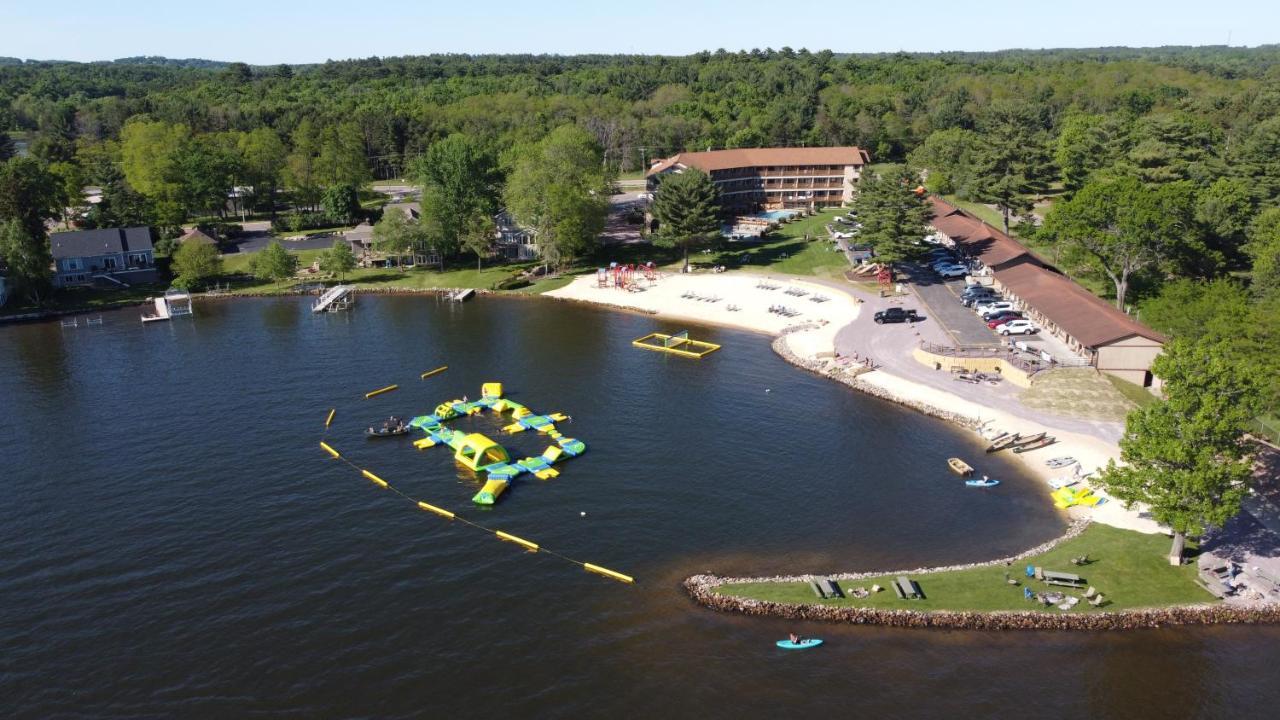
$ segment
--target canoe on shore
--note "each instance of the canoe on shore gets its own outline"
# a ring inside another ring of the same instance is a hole
[[[973,468],[961,459],[957,458],[949,458],[947,462],[952,471],[962,476],[970,476],[973,472]]]
[[[1025,445],[1037,442],[1044,438],[1046,435],[1045,431],[1036,434],[1024,437],[1021,437],[1012,444],[1015,446]]]
[[[1033,442],[1025,444],[1020,444],[1012,449],[1014,453],[1023,453],[1046,447],[1055,443],[1057,439],[1052,436],[1045,436]]]
[[[986,449],[987,453],[997,452],[1006,448],[1019,441],[1019,434],[1015,433],[1010,435],[1006,435],[996,438]]]

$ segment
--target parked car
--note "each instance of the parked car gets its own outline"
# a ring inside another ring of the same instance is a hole
[[[949,265],[938,268],[936,272],[944,279],[964,277],[969,273],[969,269],[961,265]]]
[[[994,302],[979,304],[977,307],[977,312],[985,320],[991,316],[1003,311],[1014,310],[1015,308],[1013,302],[1003,301],[996,301]]]
[[[893,307],[881,311],[877,311],[874,315],[874,321],[878,324],[890,323],[913,322],[921,320],[916,310],[912,309],[905,309],[897,307]]]
[[[1007,311],[998,313],[989,317],[987,324],[990,329],[995,329],[1001,325],[1010,321],[1023,318],[1022,313],[1015,311]]]
[[[1006,336],[1014,334],[1021,334],[1028,335],[1037,333],[1040,329],[1030,321],[1023,319],[1015,319],[1000,325],[997,330],[998,333]]]
[[[935,271],[937,271],[944,267],[955,266],[965,267],[953,259],[942,259],[931,263],[930,267]]]
[[[993,287],[988,285],[969,284],[961,292],[962,296],[970,296],[982,294],[998,294],[997,290]]]

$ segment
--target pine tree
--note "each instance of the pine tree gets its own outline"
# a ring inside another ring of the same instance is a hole
[[[872,246],[879,260],[888,263],[907,261],[917,258],[924,251],[920,242],[928,233],[927,227],[930,211],[926,201],[915,192],[919,182],[919,173],[905,167],[899,167],[880,175],[867,174],[862,177],[853,204],[861,227],[858,238]]]
[[[720,224],[717,215],[719,208],[719,195],[718,188],[708,175],[693,167],[678,173],[665,176],[658,189],[653,207],[653,214],[658,222],[657,234],[653,242],[660,247],[680,247],[683,251],[685,272],[689,271],[689,255],[690,249],[708,242],[719,234]]]

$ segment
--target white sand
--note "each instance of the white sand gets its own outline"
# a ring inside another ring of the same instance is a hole
[[[821,285],[797,279],[789,280],[734,273],[716,274],[668,274],[652,285],[642,282],[643,291],[631,292],[615,288],[599,288],[594,275],[580,277],[566,287],[545,294],[549,296],[583,301],[657,314],[665,318],[688,320],[705,324],[716,324],[776,335],[788,328],[816,323],[818,327],[789,335],[788,341],[792,351],[804,357],[813,357],[834,351],[834,338],[840,328],[857,318],[861,304],[852,296]],[[789,318],[768,311],[770,307],[779,305],[800,312],[797,316]],[[711,302],[681,297],[688,292],[703,297],[719,297],[719,301]],[[790,288],[800,288],[808,293],[800,297],[784,294]],[[775,290],[767,290],[756,286],[763,281],[780,287]],[[814,296],[829,298],[824,302],[812,302]],[[731,311],[731,304],[739,309]]]
[[[579,277],[573,283],[546,295],[651,313],[666,318],[729,326],[774,335],[796,326],[813,326],[787,335],[788,348],[799,357],[811,360],[834,358],[836,332],[857,318],[862,304],[850,294],[799,279],[782,279],[738,273],[712,274],[667,275],[641,291],[630,292],[614,288],[600,288],[594,275]],[[923,404],[978,420],[997,430],[1031,434],[1047,431],[1059,440],[1045,449],[1016,455],[1034,475],[1046,481],[1074,470],[1051,470],[1044,465],[1045,459],[1062,456],[1076,457],[1084,471],[1100,469],[1113,459],[1119,459],[1119,447],[1095,437],[1061,430],[989,408],[947,392],[904,379],[880,369],[858,377],[903,400]],[[1118,501],[1112,499],[1094,508],[1080,507],[1070,509],[1072,517],[1089,516],[1097,522],[1147,533],[1161,532],[1161,527],[1135,510],[1126,510]],[[768,311],[779,304],[802,313],[790,319]],[[716,303],[681,297],[691,292],[703,297],[719,297]],[[785,293],[790,288],[804,289],[808,294],[799,298]],[[757,286],[763,281],[781,287],[769,291]],[[808,299],[816,295],[829,299],[818,304]]]

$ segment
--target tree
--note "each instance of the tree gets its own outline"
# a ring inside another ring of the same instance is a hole
[[[29,236],[43,241],[46,235],[46,222],[62,217],[64,194],[58,179],[34,158],[17,157],[0,164],[0,221],[17,220]]]
[[[429,221],[416,221],[406,213],[397,209],[384,212],[382,218],[373,226],[373,236],[376,248],[381,252],[398,256],[414,252],[434,252],[442,257],[442,268],[444,254],[439,240],[440,234]]]
[[[351,184],[341,184],[326,188],[321,200],[321,205],[327,215],[349,224],[360,214],[361,209],[357,189]]]
[[[1258,295],[1280,297],[1280,208],[1271,208],[1258,215],[1248,231],[1249,243],[1244,247],[1252,260],[1252,287]]]
[[[507,207],[517,221],[532,233],[544,258],[550,263],[563,266],[590,248],[603,230],[607,206],[607,190],[600,148],[588,133],[574,125],[565,125],[555,130],[538,143],[517,148],[514,153],[514,164],[504,192]]]
[[[220,146],[210,136],[188,137],[180,141],[170,154],[169,164],[166,168],[168,183],[172,193],[168,198],[176,202],[187,216],[195,212],[211,212],[221,216],[225,214],[228,196],[234,184],[235,175],[238,169],[235,158],[226,147]]]
[[[355,123],[346,122],[327,126],[320,131],[318,153],[314,161],[316,178],[322,186],[351,185],[358,187],[364,185],[369,180],[369,172],[365,154],[364,140],[359,128]]]
[[[1149,505],[1152,516],[1175,531],[1174,549],[1179,552],[1186,535],[1201,535],[1208,527],[1219,527],[1238,513],[1252,474],[1251,462],[1243,436],[1260,408],[1261,392],[1255,373],[1235,360],[1226,344],[1174,340],[1153,364],[1152,372],[1163,380],[1165,399],[1130,412],[1120,444],[1124,465],[1109,463],[1097,480],[1104,490],[1130,507],[1137,502]]]
[[[0,163],[8,160],[16,155],[16,148],[12,138],[7,131],[0,130]]]
[[[320,268],[326,272],[338,274],[341,280],[345,279],[345,274],[355,269],[357,265],[357,260],[348,243],[341,240],[336,240],[332,248],[324,253],[320,260]]]
[[[102,191],[100,202],[90,208],[85,220],[88,228],[117,228],[156,225],[147,199],[128,185],[123,174],[114,165],[108,164],[102,170],[98,178]]]
[[[1092,172],[1104,166],[1107,160],[1106,147],[1106,117],[1099,115],[1074,114],[1062,121],[1053,149],[1053,158],[1060,171],[1064,189],[1068,197],[1084,187]]]
[[[278,240],[273,240],[251,261],[251,268],[255,278],[279,282],[293,276],[297,270],[298,264],[297,256],[287,251]]]
[[[0,260],[7,269],[8,280],[32,302],[38,303],[49,282],[53,261],[45,235],[42,230],[39,234],[32,234],[19,218],[0,219]]]
[[[312,208],[319,202],[322,190],[322,184],[316,167],[320,149],[320,136],[319,131],[309,118],[304,118],[293,131],[291,138],[293,149],[286,158],[285,181],[293,190],[295,203],[300,206]]]
[[[909,164],[927,170],[926,186],[930,191],[942,194],[956,194],[966,198],[974,196],[976,184],[973,174],[973,168],[983,142],[983,138],[974,131],[961,128],[952,128],[931,133],[922,144],[909,154]]]
[[[154,200],[163,200],[177,197],[178,191],[174,182],[173,158],[176,151],[190,136],[190,130],[184,125],[175,125],[151,120],[144,115],[129,120],[121,131],[121,159],[126,181],[137,191]]]
[[[1002,100],[991,103],[980,118],[979,125],[985,137],[974,160],[975,195],[978,200],[995,204],[1002,214],[1004,230],[1008,234],[1010,215],[1028,213],[1031,207],[1030,195],[1046,190],[1050,169],[1047,145],[1036,108],[1028,102]]]
[[[1241,250],[1247,239],[1249,227],[1256,213],[1255,199],[1248,183],[1242,179],[1222,177],[1216,180],[1196,195],[1195,208],[1195,219],[1209,234],[1208,250],[1212,253],[1216,271],[1228,263],[1235,265],[1241,254]]]
[[[176,276],[175,285],[190,290],[197,289],[205,285],[208,280],[222,273],[222,260],[217,249],[212,243],[189,241],[179,245],[172,257],[171,269]]]
[[[926,201],[916,193],[920,174],[904,166],[897,166],[881,174],[867,173],[862,176],[853,203],[861,228],[857,238],[872,245],[878,259],[887,264],[917,259],[923,251],[920,241],[928,234],[927,228],[930,211]]]
[[[464,227],[461,237],[461,247],[475,254],[477,258],[477,270],[481,269],[482,260],[491,252],[496,232],[496,226],[492,217],[481,212],[473,214]]]
[[[1077,258],[1101,270],[1114,284],[1117,308],[1124,309],[1131,280],[1136,274],[1154,267],[1168,251],[1171,239],[1180,231],[1177,215],[1170,213],[1161,194],[1173,192],[1149,189],[1133,176],[1115,180],[1090,183],[1069,200],[1055,204],[1046,217],[1041,234],[1065,245],[1069,257]]]
[[[1224,278],[1209,282],[1181,279],[1164,285],[1158,296],[1141,303],[1141,321],[1152,327],[1174,337],[1195,340],[1205,337],[1217,339],[1228,339],[1238,334],[1243,319],[1249,315],[1249,296],[1245,288],[1238,282]]]
[[[689,254],[692,247],[700,246],[719,236],[719,190],[708,175],[695,168],[689,168],[681,172],[664,176],[658,189],[653,207],[653,214],[658,223],[658,231],[653,243],[661,247],[677,247],[682,250],[684,258],[684,271],[689,272]]]
[[[287,165],[288,153],[287,149],[277,133],[269,127],[260,127],[238,137],[238,149],[241,157],[242,181],[253,188],[255,204],[260,205],[265,198],[273,218],[275,214],[275,196],[283,180],[284,171]]]
[[[411,169],[411,174],[423,188],[422,212],[430,224],[439,229],[438,243],[444,254],[451,254],[461,248],[467,224],[477,215],[491,217],[497,209],[498,189],[498,177],[496,161],[492,154],[473,138],[465,134],[455,133],[431,145],[428,150]]]

